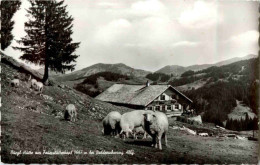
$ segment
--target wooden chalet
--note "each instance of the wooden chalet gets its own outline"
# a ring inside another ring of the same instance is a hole
[[[164,112],[169,116],[180,116],[183,112],[183,111],[188,109],[192,103],[192,100],[190,99],[175,88],[169,85],[150,85],[147,81],[147,85],[135,85],[119,84],[115,84],[96,97],[96,99],[114,104],[115,105],[124,106],[135,109],[143,109],[160,111]]]

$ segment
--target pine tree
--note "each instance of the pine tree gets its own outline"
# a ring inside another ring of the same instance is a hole
[[[12,21],[12,18],[18,9],[20,8],[21,2],[17,0],[16,1],[10,0],[2,0],[0,5],[1,11],[1,49],[4,50],[10,45],[14,37],[11,32],[12,32],[14,23],[16,22]]]
[[[25,30],[27,34],[26,36],[17,42],[25,47],[13,47],[16,49],[23,51],[24,53],[20,58],[25,61],[45,66],[43,81],[47,85],[49,75],[48,74],[49,69],[54,71],[63,73],[68,70],[75,70],[75,65],[70,63],[75,61],[78,56],[72,53],[78,48],[80,43],[72,43],[72,39],[71,36],[73,33],[72,29],[73,25],[72,23],[73,19],[66,10],[67,6],[63,5],[64,1],[57,2],[56,0],[45,1],[37,0],[30,0],[31,6],[27,11],[29,15],[29,21],[25,23]]]
[[[259,122],[257,117],[254,117],[252,124],[253,122],[253,138],[254,136],[254,131],[259,129]]]
[[[249,128],[250,121],[248,113],[246,113],[244,124],[244,130],[248,130]]]

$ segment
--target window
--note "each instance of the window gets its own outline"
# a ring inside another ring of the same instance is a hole
[[[150,106],[146,108],[148,109],[146,110],[152,110],[153,109],[152,106]]]
[[[155,110],[159,111],[160,110],[160,106],[156,106],[156,109]]]
[[[161,95],[160,98],[160,100],[165,100],[165,95]]]
[[[175,109],[179,109],[179,104],[175,104]]]
[[[162,105],[162,111],[163,111],[167,110],[165,109],[165,105]]]
[[[167,105],[167,110],[171,110],[171,105]]]

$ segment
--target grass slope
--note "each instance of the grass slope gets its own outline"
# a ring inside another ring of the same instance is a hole
[[[167,148],[163,147],[163,152],[150,147],[152,139],[140,140],[127,139],[126,141],[101,135],[102,127],[101,119],[110,111],[116,110],[122,113],[131,110],[126,108],[114,106],[110,104],[98,101],[87,96],[70,88],[60,88],[55,84],[44,88],[43,94],[51,97],[54,99],[44,99],[42,96],[30,89],[27,82],[23,81],[18,89],[10,86],[9,82],[16,75],[20,76],[22,74],[15,69],[5,64],[1,63],[2,71],[1,75],[3,108],[1,108],[2,122],[1,120],[2,135],[1,139],[2,145],[1,150],[2,162],[7,163],[257,163],[257,142],[244,140],[232,139],[221,139],[216,136],[203,138],[199,136],[193,136],[179,130],[174,130],[170,127],[168,135],[169,147]],[[10,154],[11,150],[18,151],[44,151],[42,150],[51,151],[69,151],[73,150],[92,151],[112,150],[125,152],[128,150],[134,150],[134,155],[125,154],[123,155],[86,155],[79,154],[65,155],[21,155],[17,156]],[[58,114],[63,111],[68,103],[74,103],[79,111],[79,120],[74,123],[62,120]],[[183,124],[171,122],[172,125]],[[199,127],[191,127],[194,129],[202,129]],[[204,128],[204,130],[210,129],[213,130],[212,128]],[[190,127],[188,124],[184,126]]]
[[[237,106],[233,109],[231,113],[228,114],[228,119],[238,120],[242,120],[241,119],[245,120],[246,116],[246,112],[247,113],[249,118],[251,119],[255,119],[253,118],[257,117],[255,113],[253,113],[251,109],[248,107],[244,105],[239,101],[237,99],[236,103],[237,101]]]

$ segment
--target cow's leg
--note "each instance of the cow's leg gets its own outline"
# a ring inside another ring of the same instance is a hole
[[[157,142],[158,145],[160,151],[161,150],[162,150],[161,140],[162,134],[159,133],[157,136],[157,140],[156,138]]]
[[[168,144],[167,137],[166,133],[164,133],[165,146],[168,147]]]
[[[146,139],[147,138],[147,134],[145,130],[144,134],[143,139]]]
[[[152,139],[152,147],[155,147],[156,149],[156,136],[153,136]]]

